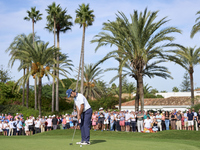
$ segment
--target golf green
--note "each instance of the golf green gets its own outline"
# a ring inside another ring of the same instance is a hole
[[[123,149],[127,150],[131,149],[144,150],[158,150],[156,149],[168,150],[172,149],[177,150],[200,150],[200,132],[196,131],[164,131],[156,133],[137,133],[117,132],[103,131],[105,132],[97,131],[91,131],[91,145],[82,146],[74,144],[80,140],[80,132],[81,131],[77,130],[73,141],[73,145],[69,145],[72,141],[73,130],[69,130],[61,130],[51,131],[30,136],[14,136],[10,137],[0,136],[1,149],[10,150],[52,150],[64,150],[68,149],[73,150],[77,149],[98,150],[119,150]]]

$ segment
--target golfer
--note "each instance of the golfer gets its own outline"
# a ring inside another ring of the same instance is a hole
[[[77,119],[78,117],[78,122],[81,118],[80,130],[81,128],[81,138],[82,138],[81,142],[77,142],[76,144],[86,145],[90,145],[90,125],[92,113],[92,111],[91,107],[88,102],[86,98],[81,93],[77,93],[72,90],[73,89],[68,89],[66,92],[66,93],[69,99],[70,96],[74,98],[74,100],[78,114]]]

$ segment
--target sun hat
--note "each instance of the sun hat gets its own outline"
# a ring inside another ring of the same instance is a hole
[[[100,107],[99,110],[103,110],[103,107]]]
[[[67,97],[69,98],[71,96],[71,92],[74,91],[72,89],[68,89],[66,92]]]

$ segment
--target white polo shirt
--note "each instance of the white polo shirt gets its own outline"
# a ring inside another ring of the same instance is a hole
[[[77,93],[77,95],[74,99],[75,103],[79,110],[80,110],[81,106],[81,104],[84,104],[84,107],[83,112],[84,112],[90,108],[91,108],[91,107],[88,102],[84,95],[80,94],[82,93]]]

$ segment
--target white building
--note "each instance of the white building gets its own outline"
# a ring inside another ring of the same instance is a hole
[[[166,93],[157,93],[154,95],[158,96],[156,95],[161,95],[165,98],[174,97],[190,97],[191,96],[191,92],[168,92]],[[194,96],[200,96],[200,91],[194,91]]]

